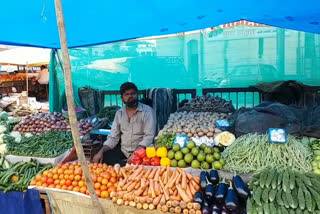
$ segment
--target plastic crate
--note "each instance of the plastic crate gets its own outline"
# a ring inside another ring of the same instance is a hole
[[[100,150],[103,144],[103,141],[97,140],[92,143],[82,143],[82,145],[85,157],[88,161],[91,161],[96,153]]]

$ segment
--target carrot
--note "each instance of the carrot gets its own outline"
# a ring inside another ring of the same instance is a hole
[[[173,194],[174,196],[178,196],[178,190],[176,189]]]
[[[119,205],[123,205],[123,200],[121,199],[117,199],[117,202],[115,202]]]
[[[165,177],[161,180],[163,180],[163,184],[166,185],[168,181],[168,174],[170,174],[166,171],[163,175]]]
[[[187,206],[186,202],[182,201],[181,201],[179,206],[183,209],[185,209]]]
[[[159,175],[162,176],[165,171],[166,171],[166,167],[164,166],[163,166],[160,171]]]
[[[199,184],[198,184],[193,180],[190,182],[197,191],[199,190]]]
[[[127,176],[124,169],[122,168],[120,168],[120,171],[121,173],[125,180],[127,177]]]
[[[188,198],[190,197],[185,193],[184,189],[183,191],[180,185],[177,185],[178,192],[183,201],[188,202],[189,202],[193,199],[192,198]]]
[[[172,203],[172,206],[175,207],[179,206],[180,203],[176,200],[175,199]]]
[[[169,195],[172,195],[174,192],[172,189],[169,189]]]
[[[175,208],[174,207],[171,207],[170,209],[169,207],[169,211],[170,213],[174,213],[175,212]]]
[[[168,208],[165,204],[163,207],[162,205],[162,212],[168,212]]]
[[[140,181],[143,175],[144,175],[144,171],[142,171],[139,175],[138,174],[134,180],[136,181]]]
[[[189,188],[191,192],[192,195],[195,195],[196,191],[192,184],[190,182],[189,184]]]
[[[172,207],[172,201],[167,201],[166,205],[168,208]]]
[[[160,180],[164,181],[165,176],[166,172],[165,172],[161,175]]]
[[[148,209],[149,205],[146,203],[143,204],[143,208],[144,210]]]
[[[155,208],[154,204],[149,204],[148,209],[149,207],[149,211],[150,210],[156,209]]]
[[[198,203],[193,203],[193,208],[196,210],[201,210],[201,205]]]
[[[167,184],[169,188],[172,188],[173,187],[175,183],[178,178],[179,176],[180,178],[180,174],[177,172],[175,177],[172,179],[171,180],[168,184]]]
[[[181,213],[185,214],[189,214],[189,210],[187,209],[183,209],[183,212]]]
[[[176,185],[171,188],[174,192],[176,190]]]
[[[170,187],[169,186],[171,183],[176,177],[176,172],[174,171],[171,177],[170,176],[170,180],[168,177],[168,183],[167,181],[166,187]]]
[[[195,210],[193,209],[189,209],[189,214],[196,214]]]
[[[189,181],[193,180],[193,177],[190,173],[186,172],[185,172],[187,177],[189,180]]]
[[[157,211],[162,212],[162,205],[159,204],[157,207]]]
[[[144,178],[148,178],[148,177],[150,174],[152,170],[152,168],[148,168],[145,173]]]
[[[143,170],[143,168],[141,165],[129,178],[130,181],[136,180],[134,179],[141,174]]]
[[[154,187],[155,195],[160,195],[161,192],[159,183],[156,181],[154,181]]]
[[[180,184],[180,181],[182,177],[182,173],[179,173],[179,177],[176,179],[175,183],[176,185]]]
[[[185,191],[188,196],[188,197],[192,199],[193,197],[193,196],[188,185],[186,185],[187,187]]]
[[[132,184],[128,186],[127,191],[132,191],[135,187],[137,183],[138,182],[132,182]]]
[[[169,194],[165,188],[164,185],[161,180],[159,182],[161,187],[163,191],[164,197],[165,195],[165,200],[169,200]]]
[[[198,177],[193,177],[195,182],[198,184],[200,184],[200,178]]]
[[[127,188],[131,185],[132,185],[133,182],[131,181],[127,182],[122,188],[122,190],[127,190]]]
[[[187,202],[187,207],[189,210],[193,209],[193,203],[189,202],[188,204]]]
[[[129,201],[125,201],[124,204],[124,206],[128,206],[129,205]]]
[[[139,203],[140,199],[140,197],[135,197],[134,200],[134,202]]]
[[[136,184],[134,188],[136,190],[138,190],[140,188],[141,184],[141,182],[136,182]]]
[[[116,203],[117,199],[116,197],[112,197],[112,202]]]
[[[157,197],[156,196],[154,188],[154,182],[151,178],[150,182],[151,196],[153,198]],[[150,198],[150,195],[149,196]]]
[[[136,207],[139,209],[142,209],[142,204],[141,203],[137,203]]]
[[[132,201],[130,201],[129,204],[129,206],[134,207],[136,206],[136,202]]]
[[[139,202],[142,204],[146,202],[147,201],[147,197],[145,195],[144,197],[140,197]]]
[[[158,195],[153,201],[153,203],[155,206],[159,204],[162,197],[162,195]]]
[[[197,210],[196,209],[195,214],[201,214],[203,213],[199,210]]]
[[[150,188],[146,187],[142,195],[145,196],[147,196]]]
[[[181,212],[181,208],[180,207],[176,207],[175,209],[175,213],[178,214],[182,213]]]
[[[117,186],[123,186],[127,183],[128,179],[128,177],[122,180],[118,183],[119,185]]]
[[[159,173],[160,175],[160,170],[162,170],[158,168],[154,177],[154,180],[157,181],[159,180],[159,175],[160,177]]]
[[[186,174],[182,169],[182,178],[181,185],[183,190],[186,190],[187,188],[187,178]]]
[[[161,204],[159,205],[165,205],[166,203],[166,199],[164,194],[163,194],[159,203]]]
[[[153,179],[157,171],[157,168],[153,168],[153,169],[149,176],[148,175],[148,179]]]
[[[153,202],[153,198],[149,197],[147,198],[146,199],[146,203],[151,204]]]

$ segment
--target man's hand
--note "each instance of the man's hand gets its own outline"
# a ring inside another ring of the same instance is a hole
[[[101,149],[93,158],[93,162],[96,163],[102,163],[103,159],[103,150]]]

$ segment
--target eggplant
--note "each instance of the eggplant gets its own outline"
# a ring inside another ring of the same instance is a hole
[[[206,171],[201,171],[200,176],[200,187],[202,191],[206,191],[205,190],[207,186],[207,184]]]
[[[217,188],[215,195],[215,199],[220,202],[224,201],[225,199],[226,194],[228,190],[228,188],[227,184],[223,183],[220,183]]]
[[[215,192],[214,186],[212,184],[208,184],[205,190],[205,195],[210,202],[212,202]]]
[[[238,175],[237,175],[233,177],[233,186],[238,196],[244,199],[248,199],[249,195],[250,197],[250,192],[248,186],[243,182],[242,178]]]
[[[208,179],[213,185],[217,185],[219,182],[219,178],[218,171],[216,170],[211,170],[209,175]]]
[[[235,190],[231,187],[229,187],[225,201],[226,208],[231,211],[236,211],[239,206],[239,204],[237,196]]]
[[[202,207],[209,207],[210,205],[209,200],[204,196],[203,198]]]
[[[221,209],[221,214],[229,214],[228,211],[227,212],[224,208],[222,211]]]
[[[202,204],[204,199],[202,198],[204,198],[202,193],[200,192],[196,192],[194,196],[194,202],[196,202],[200,204]]]
[[[202,214],[211,214],[211,210],[210,207],[206,206],[202,208]]]

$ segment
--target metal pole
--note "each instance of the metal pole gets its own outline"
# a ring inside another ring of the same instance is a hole
[[[74,100],[72,84],[70,59],[67,42],[63,12],[61,0],[55,0],[56,17],[57,19],[59,33],[63,59],[64,67],[65,87],[68,109],[69,119],[74,143],[76,150],[77,155],[80,161],[88,188],[93,204],[94,210],[93,208],[93,213],[103,213],[102,207],[97,198],[93,185],[90,174],[84,154],[83,149],[80,143],[80,139],[79,132],[77,126],[77,121],[76,117]]]

